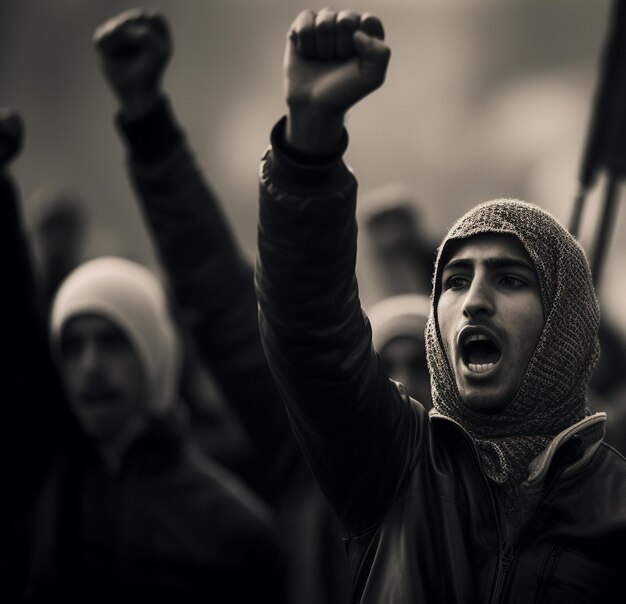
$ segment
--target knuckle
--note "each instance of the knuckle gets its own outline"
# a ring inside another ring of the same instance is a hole
[[[338,19],[336,25],[338,30],[343,33],[354,31],[358,28],[358,20],[355,18],[349,18],[347,17],[342,19]]]
[[[355,11],[351,9],[341,9],[337,14],[337,18],[340,19],[346,19],[344,18],[353,19],[359,19],[359,14]]]

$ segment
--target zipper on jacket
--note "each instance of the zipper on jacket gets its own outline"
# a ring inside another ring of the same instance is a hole
[[[494,586],[494,589],[491,601],[495,604],[500,602],[507,575],[511,567],[515,553],[513,545],[508,543],[504,543],[501,548],[500,552],[498,570]]]
[[[515,557],[515,546],[507,541],[508,535],[503,535],[503,528],[506,529],[506,521],[502,519],[502,509],[492,488],[488,478],[482,468],[480,461],[480,456],[476,445],[470,436],[460,424],[454,420],[447,418],[445,419],[458,426],[466,442],[472,451],[490,501],[494,518],[499,548],[499,558],[496,576],[492,591],[492,596],[489,601],[493,604],[499,604],[507,576]]]
[[[499,604],[508,573],[512,565],[515,554],[515,549],[514,544],[510,543],[506,520],[503,516],[503,510],[491,485],[480,463],[480,458],[477,447],[469,435],[465,438],[473,450],[480,474],[490,500],[495,524],[499,549],[499,556],[495,579],[492,585],[492,595],[489,601],[493,604]]]
[[[499,507],[489,481],[482,468],[477,447],[472,439],[463,427],[457,422],[445,416],[440,417],[457,426],[465,441],[472,451],[485,485],[489,493],[495,520],[500,550],[498,568],[490,602],[494,604],[499,604],[501,599],[507,575],[514,561],[516,549],[512,544],[507,543],[502,534],[502,523],[499,511]],[[528,532],[535,522],[543,503],[551,493],[555,484],[559,481],[566,468],[563,468],[553,476],[551,480],[545,484],[542,495],[536,503],[531,517],[524,525],[517,547],[521,547],[525,541],[523,533]],[[556,546],[551,551],[547,562],[544,566],[544,584],[547,575],[552,573],[557,561],[559,550]],[[541,589],[536,593],[535,602],[541,595]]]

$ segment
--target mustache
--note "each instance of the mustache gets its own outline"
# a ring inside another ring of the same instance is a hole
[[[100,380],[95,380],[85,384],[79,389],[78,393],[81,400],[87,402],[98,401],[102,399],[108,399],[117,398],[120,393],[118,389],[104,381]]]

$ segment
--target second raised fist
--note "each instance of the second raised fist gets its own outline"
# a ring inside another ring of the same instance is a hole
[[[161,93],[161,80],[166,66],[172,54],[172,43],[167,22],[161,14],[152,11],[137,9],[126,11],[102,24],[94,33],[94,44],[100,56],[104,75],[128,117],[139,117],[157,103]]]

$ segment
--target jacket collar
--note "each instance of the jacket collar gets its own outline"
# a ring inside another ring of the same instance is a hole
[[[584,468],[591,459],[603,440],[605,432],[606,413],[599,412],[584,418],[557,434],[546,448],[529,463],[529,475],[523,485],[527,487],[538,487],[545,481],[551,469],[565,468],[564,475],[570,475]],[[459,423],[433,409],[428,413],[431,419],[453,425],[465,435],[473,444],[473,440],[469,434]]]
[[[556,435],[546,449],[533,459],[529,465],[529,475],[526,481],[526,486],[534,487],[544,482],[551,467],[557,463],[558,454],[569,450],[570,455],[565,455],[566,466],[565,473],[568,475],[584,467],[590,460],[602,441],[605,431],[606,412],[599,412],[582,419]]]

